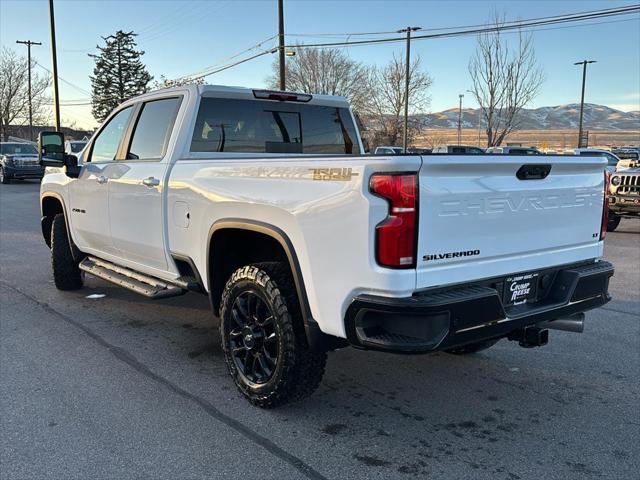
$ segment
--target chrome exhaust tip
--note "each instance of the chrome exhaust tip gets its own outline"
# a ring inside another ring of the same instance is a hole
[[[566,317],[562,317],[552,321],[543,322],[536,325],[540,328],[543,328],[566,331],[578,333],[582,333],[584,330],[584,325],[585,313],[579,313]]]

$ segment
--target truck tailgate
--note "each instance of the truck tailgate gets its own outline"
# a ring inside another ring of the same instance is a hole
[[[600,257],[602,253],[602,243],[599,239],[602,219],[605,161],[595,157],[573,156],[510,156],[506,155],[460,156],[424,156],[419,175],[419,226],[417,266],[417,288],[466,282],[544,268]],[[550,165],[549,174],[543,178],[519,179],[517,171],[535,173],[530,165]]]

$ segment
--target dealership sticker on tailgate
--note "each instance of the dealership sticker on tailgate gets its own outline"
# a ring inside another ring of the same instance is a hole
[[[537,285],[538,273],[530,273],[513,277],[509,277],[505,279],[503,298],[503,303],[506,305],[516,305],[524,303],[530,299],[535,298],[537,289]]]

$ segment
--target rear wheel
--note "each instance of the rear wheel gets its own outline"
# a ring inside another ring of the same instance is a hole
[[[1,165],[0,168],[0,183],[3,184],[9,184],[10,182],[10,178],[5,174],[4,169]]]
[[[312,351],[307,343],[296,292],[288,266],[278,262],[266,262],[240,268],[233,273],[226,285],[222,295],[220,315],[220,331],[227,367],[238,389],[252,404],[264,408],[271,408],[304,398],[312,393],[321,382],[326,362],[326,353]]]
[[[621,220],[620,216],[613,213],[614,212],[609,212],[608,220],[607,225],[607,231],[610,232],[615,231],[615,230],[618,226]]]
[[[473,343],[447,350],[445,351],[448,353],[459,355],[479,352],[487,349],[491,347],[497,343],[500,339],[494,339],[481,342]]]
[[[64,214],[57,214],[52,223],[51,242],[52,267],[55,286],[60,290],[75,290],[80,289],[83,285],[83,276],[81,271],[78,266],[78,262],[73,257],[65,220]]]

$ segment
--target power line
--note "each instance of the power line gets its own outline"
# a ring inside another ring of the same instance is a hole
[[[185,22],[197,23],[207,19],[213,14],[228,6],[230,0],[223,0],[215,9],[206,11],[206,15],[205,16],[199,8],[192,8],[186,9],[186,14],[177,20],[173,17],[169,22],[169,24],[162,26],[155,30],[139,34],[141,38],[142,43],[147,43],[167,35],[172,32],[181,28]]]
[[[233,63],[219,68],[215,70],[211,71],[199,76],[193,77],[188,77],[193,80],[197,80],[201,78],[215,74],[236,66],[249,61],[267,54],[275,53],[275,49],[270,50],[266,50],[258,53],[252,56]]]
[[[640,12],[640,5],[630,5],[632,6],[582,12],[571,14],[532,18],[527,20],[507,21],[499,25],[489,26],[485,25],[471,25],[464,27],[444,27],[437,30],[450,30],[443,33],[436,33],[412,36],[412,40],[421,40],[456,37],[503,31],[507,32],[516,30],[523,32],[549,30],[561,28],[571,28],[581,25],[565,25],[553,28],[538,28],[544,26],[580,22],[596,19],[630,14]],[[342,46],[356,46],[391,43],[404,42],[406,37],[389,38],[339,42],[332,42],[312,44],[298,44],[286,45],[285,48],[293,49],[337,47]],[[269,49],[228,65],[206,68],[196,74],[188,75],[179,78],[197,80],[228,69],[270,53],[275,53],[278,49]],[[274,37],[270,38],[233,56],[236,57],[247,51],[253,50]],[[587,25],[607,23],[614,22],[592,22]],[[356,35],[363,32],[357,32],[349,35]],[[375,34],[385,32],[371,32]]]
[[[593,26],[629,22],[637,22],[638,20],[634,18],[630,18],[626,19],[622,19],[606,21],[588,22],[584,23],[563,25],[552,27],[543,28],[539,27],[533,27],[518,29],[513,29],[501,33],[507,34],[528,33],[550,31],[560,30],[574,28],[580,28],[589,26]],[[301,44],[297,45],[290,45],[285,48],[297,48],[301,49],[305,48],[312,49],[317,49],[328,48],[325,46],[312,46],[308,44]],[[335,46],[350,47],[367,46],[368,44],[364,43],[351,45],[337,45]],[[400,39],[387,42],[390,43],[401,43]],[[447,38],[445,37],[431,37],[426,39],[430,39]],[[455,37],[462,37],[465,35],[455,35]],[[421,37],[420,39],[425,39]]]
[[[216,64],[204,68],[197,72],[179,77],[176,81],[189,79],[196,80],[210,75],[226,69],[249,60],[249,58],[233,65],[225,65],[224,63],[239,57],[244,54],[257,49],[270,41],[275,39],[279,35],[275,34],[244,50],[225,58]],[[250,59],[256,58],[263,55],[274,52],[274,48],[272,48],[259,52],[259,55],[253,56]],[[222,70],[218,69],[222,68]]]
[[[91,96],[91,93],[84,89],[66,80],[58,75],[58,79],[62,81],[64,83],[87,95]],[[34,63],[52,75],[54,74],[48,68],[43,66],[43,65],[36,61],[34,61]]]
[[[626,7],[596,11],[583,12],[561,16],[547,17],[517,21],[505,22],[505,24],[488,26],[486,25],[481,28],[464,28],[460,30],[441,33],[436,33],[420,35],[416,35],[412,40],[422,40],[440,38],[449,38],[454,37],[520,29],[530,27],[542,26],[582,21],[600,18],[623,15],[640,12],[640,4]],[[392,43],[404,41],[405,37],[359,40],[340,42],[331,42],[311,44],[299,44],[287,45],[286,48],[322,48],[342,46],[350,46]]]
[[[524,20],[513,20],[502,22],[503,25],[518,24],[525,22],[531,22],[541,20],[548,20],[566,17],[572,15],[583,15],[612,12],[617,11],[622,8],[638,8],[636,4],[623,7],[613,7],[608,9],[594,10],[565,14],[541,17],[536,17]],[[287,36],[300,37],[336,37],[359,36],[368,36],[390,34],[398,33],[396,29],[393,31],[364,32],[327,33],[288,33]],[[477,24],[446,27],[437,27],[425,29],[430,31],[459,30],[481,27],[488,27],[486,22],[481,24]]]

